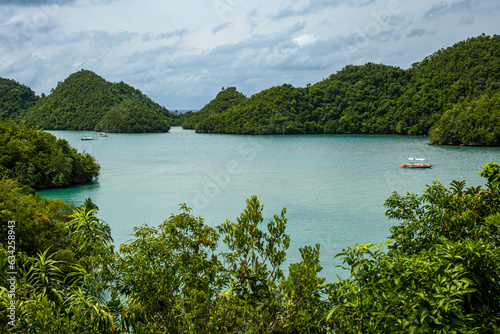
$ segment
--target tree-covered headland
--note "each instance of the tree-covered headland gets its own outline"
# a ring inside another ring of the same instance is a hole
[[[214,227],[206,225],[203,218],[193,216],[186,204],[158,226],[143,225],[134,229],[133,238],[117,249],[113,247],[109,226],[96,216],[98,207],[88,199],[81,207],[71,209],[60,200],[47,200],[26,192],[17,182],[7,179],[0,180],[1,252],[0,325],[3,331],[18,333],[471,333],[497,333],[500,329],[500,164],[488,163],[480,174],[486,181],[485,187],[466,187],[465,181],[453,181],[448,188],[437,181],[427,186],[422,195],[394,193],[385,203],[386,215],[397,222],[388,239],[379,245],[363,244],[345,248],[337,257],[350,275],[335,282],[327,282],[321,276],[322,265],[319,261],[320,244],[300,248],[301,261],[289,265],[287,276],[282,269],[291,238],[286,232],[287,221],[285,208],[268,222],[264,222],[263,207],[255,196],[249,198],[240,216]],[[6,268],[11,262],[16,265],[15,322],[9,325],[8,308],[12,299]],[[8,247],[7,241],[15,233],[16,251]],[[12,229],[7,221],[23,222]]]
[[[232,103],[221,104],[227,97],[227,92],[222,91],[214,100],[184,123],[185,128],[194,128],[201,132],[248,134],[383,134],[430,135],[431,143],[441,144],[481,146],[500,146],[500,113],[497,102],[500,86],[500,36],[481,36],[456,43],[451,47],[439,50],[405,70],[392,66],[369,63],[359,66],[349,65],[320,82],[306,87],[294,87],[288,84],[267,89],[247,98],[232,99]],[[239,93],[233,89],[230,93],[235,97]],[[225,108],[212,108],[214,104]]]
[[[88,153],[79,153],[63,139],[57,139],[53,135],[25,124],[18,125],[12,122],[0,122],[0,178],[8,178],[16,180],[21,184],[36,189],[53,188],[78,184],[90,183],[98,178],[100,167],[94,158]]]

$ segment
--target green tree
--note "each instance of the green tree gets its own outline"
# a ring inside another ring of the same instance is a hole
[[[119,281],[117,287],[121,294],[127,298],[128,310],[123,322],[134,331],[143,333],[170,332],[168,333],[203,332],[213,327],[213,309],[220,282],[218,275],[221,265],[214,252],[217,244],[218,235],[215,229],[205,225],[202,218],[195,218],[189,214],[190,209],[182,204],[180,214],[172,216],[157,227],[142,226],[134,229],[135,240],[121,246],[118,262]]]

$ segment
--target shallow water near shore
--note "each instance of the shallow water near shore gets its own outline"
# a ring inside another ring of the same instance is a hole
[[[384,201],[395,191],[420,193],[436,179],[447,186],[453,180],[467,180],[467,186],[484,185],[484,179],[477,175],[488,161],[500,162],[500,148],[443,147],[427,145],[427,137],[371,135],[327,135],[259,136],[198,134],[174,126],[169,133],[145,134],[114,134],[91,141],[81,141],[81,137],[95,134],[90,132],[68,131],[47,131],[65,140],[80,152],[85,151],[93,155],[101,165],[100,179],[92,184],[61,189],[40,191],[41,196],[61,199],[78,206],[89,196],[99,207],[98,216],[110,225],[114,242],[118,246],[130,239],[134,227],[147,223],[151,226],[157,225],[179,210],[179,204],[185,203],[193,209],[192,214],[203,217],[207,225],[216,226],[228,219],[234,222],[246,206],[245,199],[256,194],[264,207],[265,223],[286,206],[287,230],[292,239],[287,258],[287,263],[300,261],[299,247],[321,243],[322,274],[329,281],[336,281],[336,274],[346,277],[347,273],[336,267],[340,261],[331,259],[345,247],[363,243],[379,244],[388,238],[390,226],[399,223],[385,218]],[[425,158],[435,166],[430,169],[401,169],[396,167],[410,157]]]

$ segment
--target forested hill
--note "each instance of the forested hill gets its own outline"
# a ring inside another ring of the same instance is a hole
[[[165,132],[169,130],[171,121],[175,121],[176,115],[154,102],[138,90],[122,82],[116,83],[109,82],[91,71],[82,70],[71,75],[57,86],[47,97],[41,97],[36,106],[30,109],[22,118],[26,122],[45,129],[60,129],[93,130],[116,132]]]
[[[458,43],[451,47],[439,50],[406,70],[391,66],[369,63],[359,66],[349,65],[321,82],[303,88],[286,85],[269,88],[218,113],[194,115],[187,123],[203,132],[251,134],[349,133],[426,135],[432,132],[432,140],[439,144],[500,146],[500,119],[498,105],[488,99],[495,97],[500,88],[500,37],[496,35],[490,36],[481,35]],[[464,138],[472,132],[484,133],[488,138]],[[482,106],[475,112],[470,112],[477,106]]]
[[[0,78],[0,120],[13,119],[26,112],[30,108],[34,106],[38,100],[38,98],[30,88],[15,81],[10,79]]]
[[[224,88],[217,94],[217,96],[199,111],[195,113],[185,121],[182,124],[183,128],[188,129],[200,129],[200,131],[205,131],[202,129],[211,129],[211,124],[216,123],[217,121],[218,114],[230,108],[239,104],[247,99],[243,94],[237,91],[235,87],[229,87],[225,89]]]

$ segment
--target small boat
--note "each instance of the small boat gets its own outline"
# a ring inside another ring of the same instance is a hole
[[[97,135],[100,137],[108,137],[108,135],[106,133],[102,132],[101,132]]]
[[[81,139],[82,141],[95,140],[95,138],[90,136],[86,136],[88,137],[82,137]]]
[[[403,163],[398,167],[401,168],[432,168],[430,167],[434,166],[429,163],[425,162],[425,159],[419,158],[409,158],[407,163]]]

